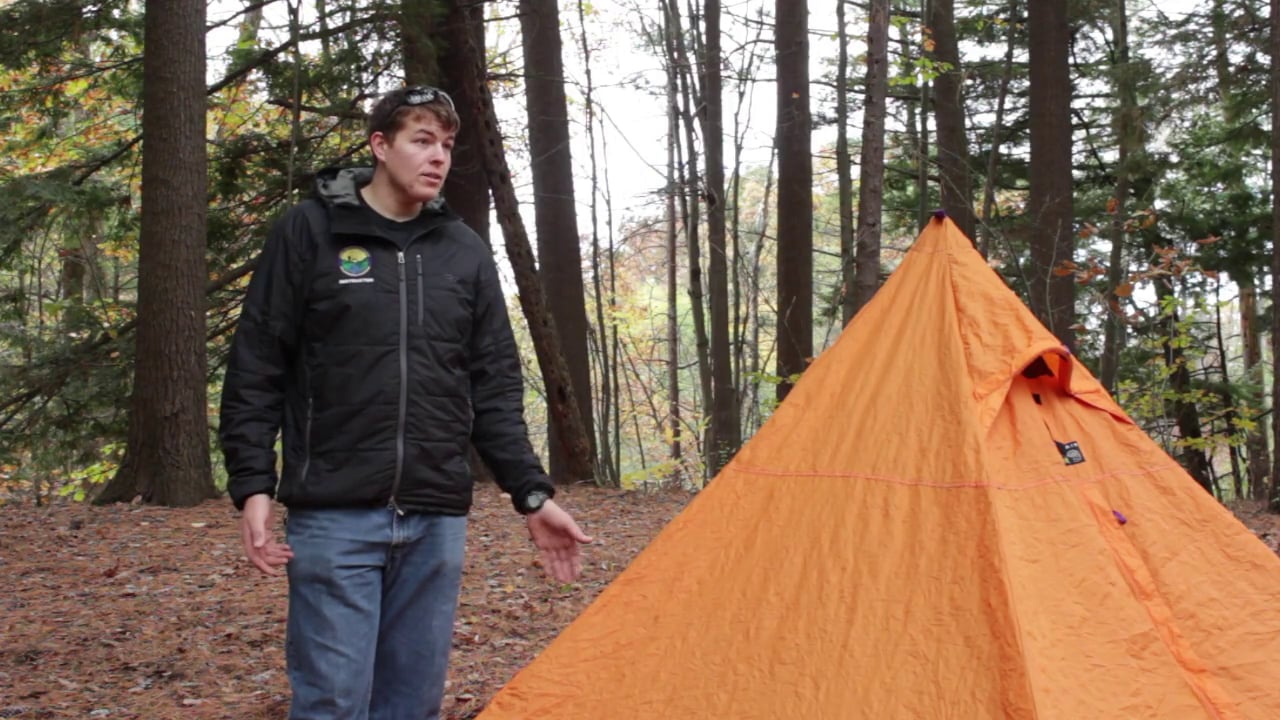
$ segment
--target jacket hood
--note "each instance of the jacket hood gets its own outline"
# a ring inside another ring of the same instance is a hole
[[[373,179],[374,169],[370,167],[361,167],[341,168],[329,167],[318,172],[314,183],[315,195],[328,206],[361,206],[358,190]],[[438,195],[435,199],[425,204],[424,210],[431,213],[447,212],[447,206],[442,195]]]

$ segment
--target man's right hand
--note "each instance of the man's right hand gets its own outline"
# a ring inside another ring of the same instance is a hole
[[[266,494],[255,494],[246,499],[241,517],[240,525],[243,546],[247,557],[259,570],[268,575],[281,575],[281,569],[294,556],[288,545],[276,542],[270,528],[272,499]]]

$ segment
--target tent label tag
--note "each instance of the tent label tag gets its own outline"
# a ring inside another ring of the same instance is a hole
[[[1073,441],[1065,443],[1056,443],[1066,465],[1071,465],[1083,463],[1085,459],[1082,452],[1079,447],[1078,442]]]

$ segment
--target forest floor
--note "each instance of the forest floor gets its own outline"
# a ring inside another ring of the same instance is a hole
[[[284,578],[267,578],[249,565],[241,552],[236,513],[226,499],[185,510],[131,505],[100,507],[68,503],[42,508],[0,507],[0,718],[54,718],[279,720],[287,714],[288,690],[283,654],[287,587]],[[561,489],[558,499],[596,541],[584,549],[585,568],[579,583],[563,587],[546,578],[520,517],[494,485],[478,486],[468,534],[466,562],[443,717],[454,720],[474,717],[491,696],[572,621],[692,497],[682,491],[624,492],[581,486]]]
[[[263,577],[242,558],[234,509],[224,500],[179,510],[130,505],[96,508],[78,503],[41,508],[5,507],[0,512],[0,575],[6,579],[0,598],[0,718],[277,719],[287,713],[288,688],[284,670],[285,580]],[[561,587],[545,578],[519,518],[495,487],[480,486],[469,530],[467,559],[443,717],[454,720],[474,717],[490,697],[574,618],[692,497],[682,491],[624,492],[582,487],[564,489],[561,498],[596,542],[585,550],[586,565],[580,583]],[[1246,502],[1231,509],[1272,548],[1280,551],[1280,518]]]

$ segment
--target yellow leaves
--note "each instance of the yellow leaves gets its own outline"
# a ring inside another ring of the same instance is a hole
[[[1096,226],[1086,221],[1077,235],[1082,239],[1087,239],[1097,234],[1098,230]]]
[[[99,243],[98,247],[103,254],[109,257],[115,258],[127,263],[136,260],[138,249],[138,237],[136,232],[127,234],[117,240]]]
[[[1235,416],[1231,422],[1238,431],[1246,433],[1255,432],[1258,428],[1258,423],[1254,420],[1247,416],[1246,412]]]
[[[1113,215],[1118,211],[1119,205],[1118,198],[1112,197],[1108,199],[1106,210],[1106,214]]]
[[[1115,288],[1114,293],[1117,297],[1128,297],[1132,295],[1134,288],[1133,284],[1130,282],[1125,282]]]
[[[6,74],[0,77],[0,93],[7,93],[18,87],[22,79],[21,73],[14,71]]]
[[[62,90],[67,96],[79,96],[85,94],[90,88],[90,82],[89,78],[78,78],[64,83]]]

